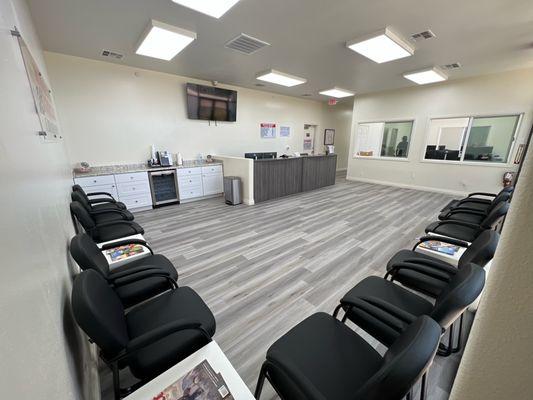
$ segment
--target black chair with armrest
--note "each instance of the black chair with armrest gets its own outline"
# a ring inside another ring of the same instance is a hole
[[[186,287],[177,288],[145,302],[126,313],[117,294],[111,289],[101,274],[93,270],[85,270],[75,278],[72,291],[72,309],[77,324],[99,348],[101,358],[111,369],[113,374],[114,394],[116,400],[142,385],[173,366],[207,344],[215,333],[216,327],[215,319],[207,306],[193,289]],[[127,389],[120,389],[120,371],[127,367],[139,382]]]
[[[134,221],[134,217],[132,213],[126,209],[116,208],[105,208],[95,209],[79,191],[73,191],[71,194],[71,200],[78,202],[82,205],[91,216],[97,224],[118,220]]]
[[[83,205],[76,201],[70,203],[70,209],[72,214],[92,239],[99,243],[100,243],[138,234],[143,234],[144,232],[143,228],[133,221],[115,220],[103,223],[97,224],[93,217],[87,211]]]
[[[490,208],[492,208],[500,202],[510,200],[511,197],[514,191],[514,186],[508,186],[503,188],[499,193],[494,193],[478,192],[470,193],[466,198],[453,200],[449,203],[441,210],[441,214],[453,210],[454,208],[461,207],[468,208],[488,213]]]
[[[473,263],[483,268],[493,259],[499,241],[500,235],[496,231],[490,230],[485,230],[470,244],[461,240],[445,237],[425,236],[419,239],[412,250],[403,249],[398,252],[391,258],[387,265],[387,271],[391,271],[395,270],[394,276],[394,280],[405,286],[435,298],[443,290],[457,271],[467,265]],[[435,240],[461,247],[465,247],[466,249],[459,259],[457,267],[444,261],[423,253],[416,251],[417,247],[422,243]],[[420,272],[416,269],[400,268],[396,271],[396,265],[405,263],[414,265],[424,272]]]
[[[472,201],[462,201],[453,206],[454,207],[444,209],[438,216],[439,220],[449,220],[447,219],[463,220],[467,222],[479,223],[498,205],[503,202],[510,202],[512,192],[506,191],[502,191],[490,202],[488,203]]]
[[[349,319],[387,347],[395,341],[398,337],[414,319],[423,315],[427,315],[437,322],[442,329],[442,333],[449,329],[448,345],[440,344],[438,355],[447,356],[459,350],[461,345],[459,337],[459,342],[454,348],[453,327],[454,323],[463,313],[479,296],[484,288],[485,280],[485,271],[480,267],[471,263],[464,266],[449,277],[452,272],[449,268],[442,267],[446,274],[444,278],[447,284],[443,288],[433,302],[393,282],[398,271],[405,270],[412,270],[422,274],[427,274],[438,280],[439,276],[412,263],[397,263],[387,274],[392,280],[373,276],[364,279],[344,295],[334,313],[336,317],[342,308],[345,313],[343,320]]]
[[[80,233],[73,237],[70,244],[70,253],[82,270],[92,269],[100,273],[117,294],[125,308],[130,307],[166,291],[177,285],[178,274],[176,269],[171,262],[165,256],[155,254],[145,241],[133,239],[129,239],[105,245],[100,249],[87,233]],[[128,244],[138,244],[148,249],[152,254],[129,262],[110,271],[109,263],[101,251]]]
[[[484,230],[493,229],[496,225],[508,212],[510,205],[509,201],[504,201],[495,206],[479,223],[473,223],[458,219],[448,219],[443,221],[437,221],[432,223],[426,227],[425,232],[453,238],[469,242],[473,242]],[[455,218],[460,218],[464,216],[461,212],[455,214]]]
[[[437,323],[428,317],[424,316],[413,321],[389,347],[383,357],[360,336],[342,322],[325,313],[317,313],[304,320],[275,342],[268,350],[265,361],[262,366],[254,397],[259,400],[265,379],[269,381],[282,400],[400,400],[410,393],[411,389],[421,376],[426,372],[434,358],[440,338],[441,330]]]
[[[80,185],[76,184],[72,186],[72,191],[80,193],[91,205],[93,209],[97,210],[108,209],[119,209],[126,210],[127,208],[125,204],[116,200],[110,193],[106,192],[94,192],[86,193]]]

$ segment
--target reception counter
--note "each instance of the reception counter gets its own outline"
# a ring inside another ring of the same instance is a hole
[[[334,154],[329,155],[317,156],[306,156],[302,157],[254,160],[254,172],[253,176],[254,198],[255,203],[260,202],[293,194],[308,191],[335,184],[337,156]]]

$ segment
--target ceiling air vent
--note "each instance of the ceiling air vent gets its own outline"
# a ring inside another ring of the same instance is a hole
[[[124,56],[124,55],[119,53],[108,50],[103,50],[101,54],[104,57],[115,58],[113,59],[122,60]]]
[[[264,47],[269,46],[271,44],[258,39],[243,33],[228,42],[225,45],[226,48],[232,49],[248,55],[252,54]]]
[[[453,63],[449,64],[443,65],[440,67],[445,70],[452,70],[461,68],[463,66],[459,63]]]
[[[422,32],[421,32],[411,35],[411,39],[416,42],[433,38],[437,37],[436,36],[431,30],[427,30]]]

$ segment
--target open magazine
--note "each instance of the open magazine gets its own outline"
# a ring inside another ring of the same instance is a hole
[[[221,375],[214,372],[208,361],[204,360],[186,374],[177,380],[152,399],[153,400],[235,400]]]
[[[125,259],[138,254],[142,254],[144,251],[144,247],[138,244],[130,244],[121,246],[106,250],[106,253],[110,258],[113,262]]]
[[[454,245],[436,240],[427,241],[423,242],[418,246],[420,247],[435,251],[449,255],[454,255],[460,250],[460,246]]]

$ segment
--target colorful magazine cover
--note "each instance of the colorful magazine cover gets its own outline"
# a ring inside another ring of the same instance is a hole
[[[430,241],[423,242],[418,246],[420,247],[435,251],[449,255],[454,255],[460,250],[460,246],[454,245],[436,240],[432,240]]]
[[[144,250],[143,246],[136,244],[128,244],[130,245],[119,246],[106,251],[107,255],[110,257],[113,262],[125,259],[138,254],[143,254]]]
[[[215,372],[206,359],[190,371],[162,391],[159,395],[154,396],[152,400],[235,400],[221,375]]]

